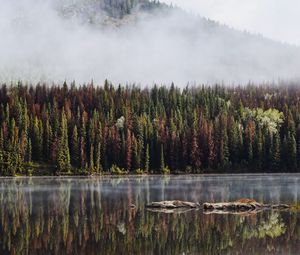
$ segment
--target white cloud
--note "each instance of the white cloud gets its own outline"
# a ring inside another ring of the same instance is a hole
[[[162,0],[163,2],[176,4],[176,5],[185,9],[221,22],[242,30],[246,30],[255,33],[259,33],[276,40],[290,43],[300,45],[300,31],[299,27],[300,21],[300,17],[299,13],[300,7],[300,0]]]

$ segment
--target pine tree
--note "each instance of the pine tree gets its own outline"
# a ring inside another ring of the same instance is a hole
[[[103,170],[102,167],[101,162],[102,158],[101,155],[101,151],[102,133],[102,126],[100,121],[99,120],[96,134],[95,145],[96,149],[95,158],[95,169],[97,173],[99,173]]]
[[[163,173],[165,172],[165,167],[164,152],[164,148],[163,144],[161,144],[161,148],[160,150],[161,154],[160,161],[160,172]]]
[[[96,112],[94,112],[91,119],[90,120],[89,125],[88,136],[89,158],[89,173],[93,173],[94,171],[94,156],[95,148],[94,150],[95,142],[95,126],[96,116]]]
[[[287,140],[288,152],[288,162],[287,162],[289,167],[288,171],[296,171],[297,167],[297,146],[295,138],[293,134],[294,133],[288,132]]]
[[[102,171],[101,162],[101,145],[99,141],[97,144],[96,153],[95,168],[96,173],[100,173]]]
[[[134,129],[133,132],[136,142],[136,147],[134,147],[135,151],[134,150],[135,163],[135,167],[136,169],[140,169],[142,165],[142,156],[144,149],[144,142],[143,127],[141,121],[138,117],[135,116],[134,118],[133,125]]]
[[[32,144],[31,139],[28,140],[27,149],[27,162],[31,163],[32,161]]]
[[[229,157],[230,162],[234,165],[239,162],[239,155],[238,150],[239,152],[238,139],[238,128],[236,124],[232,118],[232,123],[233,121],[231,128],[229,128],[229,140],[228,144],[230,159]]]
[[[3,164],[5,164],[4,153],[5,155],[4,148],[4,143],[3,130],[1,127],[0,132],[0,173],[3,174],[3,170],[5,169],[5,165]]]
[[[80,145],[79,143],[80,149],[80,165],[82,170],[86,168],[86,125],[85,120],[83,115],[82,114],[81,121],[80,138]]]
[[[144,169],[145,173],[149,173],[150,171],[150,157],[149,148],[149,144],[147,144],[146,147],[145,158],[144,163],[145,161]]]
[[[198,171],[200,169],[201,165],[200,155],[200,151],[198,143],[198,137],[196,133],[196,131],[193,127],[191,137],[191,164],[193,168],[194,171]]]
[[[140,162],[139,151],[138,144],[137,140],[133,134],[132,139],[132,168],[134,170],[141,170],[140,167]]]
[[[36,161],[40,161],[42,160],[43,138],[42,139],[43,134],[41,128],[42,127],[42,123],[36,116],[33,121],[32,134],[32,148],[34,152],[33,157],[34,155],[33,159]]]
[[[131,170],[132,156],[132,140],[131,133],[129,129],[127,129],[126,146],[126,167],[127,171],[130,171]]]
[[[90,174],[94,172],[94,147],[92,144],[90,147],[90,152],[89,167],[89,172]]]
[[[300,167],[300,124],[298,124],[297,131],[296,141],[297,143],[297,166],[299,170]]]
[[[72,164],[75,168],[79,168],[80,166],[80,162],[79,157],[80,159],[79,150],[79,142],[77,126],[75,125],[73,129],[73,131],[71,139],[71,156],[72,154],[71,160]]]
[[[66,172],[70,173],[71,171],[70,156],[68,142],[68,132],[67,121],[64,109],[62,110],[61,119],[61,123],[59,135],[58,151],[57,160],[57,168],[59,172]]]
[[[230,158],[228,144],[228,139],[227,128],[224,128],[223,131],[222,147],[223,153],[223,157],[221,163],[223,167],[227,167],[229,162],[229,156]]]
[[[10,129],[11,138],[9,144],[8,154],[9,152],[8,159],[8,175],[14,176],[18,173],[22,173],[23,168],[23,164],[20,152],[20,144],[18,136],[19,130],[14,119],[12,119],[11,124],[11,131]]]
[[[262,170],[263,164],[263,143],[262,130],[259,128],[257,132],[257,134],[255,138],[255,158],[257,170]],[[270,149],[272,149],[271,147]]]
[[[215,143],[213,137],[213,126],[214,125],[210,124],[208,130],[207,145],[208,143],[208,167],[212,168],[214,164],[216,155],[215,152]]]
[[[273,148],[273,152],[272,169],[270,170],[278,172],[280,169],[281,156],[280,151],[280,138],[279,134],[275,134],[274,139]]]
[[[249,166],[250,165],[252,165],[253,161],[253,142],[255,135],[255,126],[253,122],[254,121],[249,121],[247,124],[245,132],[246,149],[246,153]]]
[[[49,159],[49,155],[51,150],[51,136],[52,130],[50,124],[49,119],[47,119],[44,126],[44,130],[43,145],[43,158],[46,163]]]

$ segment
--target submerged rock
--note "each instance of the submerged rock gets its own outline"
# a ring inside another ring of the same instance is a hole
[[[203,205],[203,209],[206,210],[210,210],[229,211],[249,211],[253,210],[260,209],[263,207],[261,204],[257,203],[249,203],[231,202],[227,202],[225,203],[204,203]]]
[[[125,235],[126,234],[126,230],[125,223],[119,223],[117,226],[118,231],[122,234]]]
[[[173,214],[182,214],[192,211],[196,210],[198,208],[176,208],[172,209],[164,208],[147,208],[147,212],[148,211],[155,213]]]
[[[273,205],[260,203],[252,199],[240,199],[238,200],[233,202],[215,203],[204,203],[203,205],[203,209],[207,211],[236,212],[242,212],[259,211],[269,209],[278,210],[282,210],[290,208],[290,206],[285,204],[275,204]]]
[[[169,201],[153,202],[149,204],[146,205],[146,207],[151,208],[162,208],[167,209],[184,208],[199,208],[200,206],[200,204],[198,203],[189,202],[185,201],[173,200],[174,201]]]

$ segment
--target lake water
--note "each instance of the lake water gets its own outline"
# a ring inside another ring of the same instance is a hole
[[[300,214],[294,211],[266,211],[255,214],[232,215],[205,214],[200,210],[169,214],[153,212],[146,209],[145,204],[152,201],[171,200],[176,199],[197,202],[211,202],[228,201],[246,197],[255,199],[259,202],[296,204],[300,203],[300,175],[224,175],[202,176],[165,176],[80,178],[0,178],[0,217],[0,254],[60,254],[110,254],[232,254],[300,254]]]

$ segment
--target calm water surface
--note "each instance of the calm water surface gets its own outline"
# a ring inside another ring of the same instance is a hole
[[[0,217],[0,254],[90,254],[204,254],[300,254],[300,214],[296,212],[285,212],[267,211],[249,215],[227,215],[205,214],[200,210],[171,214],[153,212],[146,209],[144,204],[154,201],[178,199],[199,202],[210,202],[229,201],[244,197],[251,198],[267,203],[279,203],[298,204],[300,200],[300,175],[226,175],[202,176],[130,177],[68,178],[0,178]],[[130,208],[133,203],[136,208]]]

